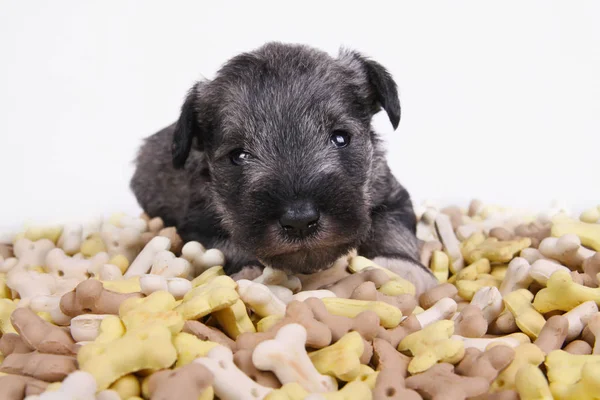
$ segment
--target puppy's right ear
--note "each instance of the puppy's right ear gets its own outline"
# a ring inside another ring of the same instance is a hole
[[[181,110],[180,116],[175,127],[172,144],[172,162],[175,169],[183,169],[192,147],[195,138],[198,149],[202,151],[202,140],[201,129],[198,122],[198,112],[195,105],[197,99],[199,84],[196,84],[189,90]]]

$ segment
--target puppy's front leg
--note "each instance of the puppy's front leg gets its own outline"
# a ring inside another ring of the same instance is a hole
[[[420,263],[418,239],[415,234],[416,221],[410,200],[405,190],[397,190],[398,195],[392,196],[384,204],[373,211],[372,216],[372,225],[370,236],[358,249],[359,255],[367,257],[380,266],[388,269],[411,282],[415,285],[417,296],[435,286],[439,283],[431,271]]]

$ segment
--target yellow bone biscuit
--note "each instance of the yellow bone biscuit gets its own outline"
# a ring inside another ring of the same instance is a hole
[[[168,327],[173,334],[175,334],[181,331],[185,322],[181,314],[173,310],[177,303],[175,299],[169,292],[163,291],[157,291],[144,298],[131,298],[124,301],[119,308],[119,314],[125,326],[128,331],[141,327],[146,327],[152,324],[157,324]]]
[[[108,343],[90,343],[80,348],[77,358],[80,369],[93,375],[98,385],[98,390],[103,390],[107,388],[120,377],[137,371],[149,369],[156,370],[170,367],[177,359],[177,352],[172,343],[172,335],[170,330],[166,327],[154,324],[149,327],[143,327],[132,331],[126,332],[123,336]]]
[[[541,349],[534,344],[530,343],[525,343],[515,348],[515,356],[510,365],[501,372],[491,385],[490,392],[493,393],[508,390],[512,390],[516,389],[515,381],[517,373],[520,368],[529,364],[537,367],[544,361],[545,355]]]
[[[214,312],[213,315],[226,333],[232,338],[235,339],[242,333],[252,333],[256,332],[255,326],[248,315],[245,304],[241,299],[239,299],[230,306]]]
[[[365,269],[370,268],[374,268],[379,269],[383,271],[389,276],[391,280],[396,281],[403,287],[403,293],[415,295],[416,291],[414,284],[391,271],[376,264],[372,261],[367,258],[360,256],[355,256],[350,261],[349,268],[352,272],[356,273]]]
[[[10,317],[12,313],[16,308],[16,303],[9,299],[0,299],[0,331],[2,334],[9,333],[17,333],[13,326],[11,322]]]
[[[322,300],[326,307],[328,312],[334,315],[344,316],[354,318],[363,311],[372,310],[379,316],[381,325],[385,328],[394,328],[400,324],[402,317],[402,313],[398,308],[386,303],[378,301],[366,301],[349,299],[335,298],[324,298]]]
[[[449,258],[447,254],[441,251],[435,250],[432,255],[429,266],[434,275],[441,284],[447,282],[449,274],[449,266],[450,262]]]
[[[450,339],[454,331],[454,322],[449,320],[441,320],[407,336],[399,343],[398,350],[402,352],[410,352],[414,358],[409,362],[408,371],[412,374],[423,372],[438,362],[446,362],[454,364],[461,360],[464,355],[464,346],[462,341]]]
[[[118,393],[120,399],[128,399],[132,397],[141,395],[141,389],[139,381],[137,377],[133,374],[129,374],[122,377],[116,380],[109,388],[109,390],[113,390]]]
[[[542,315],[538,313],[531,303],[534,297],[534,295],[529,291],[525,289],[519,289],[505,295],[503,299],[505,305],[514,317],[517,325],[523,332],[533,339],[537,338],[546,321]]]
[[[455,275],[453,277],[452,281],[465,280],[476,280],[478,275],[491,272],[491,268],[489,260],[485,258],[481,258],[468,266],[464,268]]]
[[[332,376],[340,380],[348,382],[357,378],[361,371],[361,367],[360,358],[364,350],[364,346],[362,337],[358,332],[353,331],[346,334],[335,343],[322,349],[309,353],[309,358],[320,373]]]
[[[181,332],[174,336],[173,343],[177,351],[178,357],[175,367],[177,368],[191,363],[195,359],[199,357],[203,357],[207,355],[209,351],[218,345],[218,343],[200,340],[195,336],[189,333]]]
[[[108,343],[121,337],[125,334],[125,328],[120,320],[117,316],[113,315],[107,315],[100,323],[99,333],[94,342],[95,344]]]
[[[136,293],[141,292],[140,280],[140,276],[135,276],[127,279],[113,280],[107,280],[101,281],[104,288],[113,292],[125,294],[132,293]]]
[[[203,285],[207,283],[216,277],[226,275],[222,266],[215,266],[206,270],[201,274],[192,280],[192,287],[197,287]]]
[[[519,394],[520,400],[552,400],[553,398],[549,385],[542,371],[536,366],[529,364],[527,364],[518,370],[515,379],[515,383],[516,389]]]
[[[285,314],[286,304],[282,301],[264,284],[244,279],[237,280],[238,287],[237,290],[241,298],[255,313],[261,317],[265,317],[271,315],[278,315],[282,316]]]
[[[472,300],[476,292],[485,287],[499,287],[500,284],[498,280],[490,276],[482,275],[477,280],[473,281],[463,280],[456,282],[456,286],[458,291],[458,295],[463,299],[468,301]]]
[[[539,291],[534,298],[533,305],[540,313],[545,313],[556,310],[568,311],[587,301],[594,301],[600,305],[600,288],[590,288],[574,283],[570,273],[563,270],[558,270],[551,275],[547,283],[547,287]]]
[[[227,276],[219,276],[208,283],[193,289],[184,296],[183,302],[174,309],[181,313],[184,319],[188,320],[201,318],[215,311],[221,310],[232,305],[239,299],[239,295],[235,289],[236,285],[234,281]]]
[[[577,222],[560,222],[553,224],[551,231],[552,237],[560,237],[567,234],[574,234],[579,237],[583,245],[596,251],[600,251],[600,224],[594,224],[576,221]]]
[[[576,383],[567,386],[551,385],[551,391],[555,399],[563,400],[597,400],[600,392],[600,363],[585,363],[581,369],[581,379]]]
[[[555,397],[562,398],[561,394],[568,392],[570,386],[576,384],[582,377],[582,369],[587,364],[600,364],[600,355],[581,355],[571,354],[563,350],[556,350],[549,353],[545,361],[545,365],[547,370],[547,374],[550,384],[550,389]]]
[[[528,238],[524,238],[510,241],[499,241],[495,238],[488,238],[471,250],[464,252],[465,260],[470,263],[472,263],[482,258],[486,258],[491,262],[508,262],[512,260],[515,255],[525,248],[529,247],[532,241]]]

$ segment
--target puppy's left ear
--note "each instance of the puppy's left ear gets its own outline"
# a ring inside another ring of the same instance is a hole
[[[171,150],[172,156],[172,163],[175,169],[181,169],[183,168],[193,146],[194,140],[196,140],[197,147],[202,151],[202,133],[198,123],[198,114],[195,108],[195,103],[198,92],[199,84],[195,84],[189,91],[181,108],[181,112],[174,131]]]
[[[366,77],[369,94],[369,98],[373,100],[373,113],[378,112],[382,108],[385,110],[394,129],[398,127],[401,115],[401,109],[398,95],[397,86],[390,73],[379,63],[370,59],[355,51],[349,51],[342,49],[340,52],[340,59],[354,69],[359,69]]]

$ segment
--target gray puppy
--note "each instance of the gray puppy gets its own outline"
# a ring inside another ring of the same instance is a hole
[[[419,293],[435,285],[437,280],[419,261],[419,242],[415,235],[416,221],[409,194],[396,180],[388,167],[380,141],[370,125],[373,115],[384,108],[395,130],[400,121],[400,107],[396,84],[386,68],[354,51],[341,50],[338,59],[308,46],[277,43],[268,43],[258,49],[233,57],[220,69],[213,80],[197,82],[189,91],[177,122],[146,139],[137,157],[137,168],[131,182],[131,188],[144,211],[152,217],[159,216],[169,225],[176,226],[184,241],[197,240],[206,246],[221,249],[226,257],[226,272],[230,274],[249,268],[268,266],[294,273],[310,273],[329,268],[333,262],[353,249],[413,282]]]

